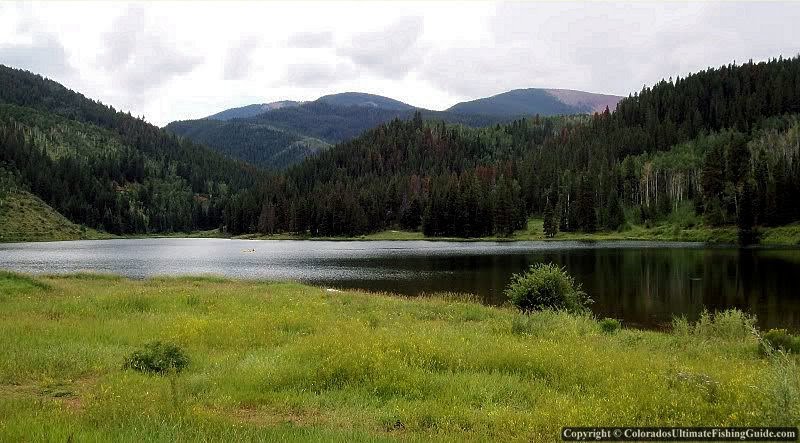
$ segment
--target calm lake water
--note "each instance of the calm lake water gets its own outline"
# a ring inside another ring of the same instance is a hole
[[[337,288],[358,288],[414,295],[426,292],[451,291],[478,294],[486,303],[497,304],[504,302],[502,291],[512,275],[538,262],[553,262],[566,267],[595,301],[591,309],[598,315],[621,318],[626,324],[645,327],[658,327],[668,324],[673,315],[682,314],[695,319],[704,308],[711,310],[736,307],[756,314],[762,327],[783,327],[800,331],[800,249],[760,249],[712,248],[690,243],[622,242],[514,242],[338,241],[259,241],[216,239],[133,239],[121,240],[0,244],[0,268],[32,273],[64,273],[80,271],[110,272],[136,278],[161,275],[211,274],[253,279],[294,280]]]

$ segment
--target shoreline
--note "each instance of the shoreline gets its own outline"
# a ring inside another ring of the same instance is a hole
[[[521,232],[510,237],[478,237],[474,238],[456,237],[427,237],[420,232],[402,231],[388,231],[351,237],[337,236],[312,236],[288,234],[263,235],[257,234],[228,235],[224,233],[204,231],[192,232],[125,235],[120,236],[108,234],[78,238],[42,238],[0,239],[0,244],[72,241],[113,240],[124,239],[217,239],[275,241],[380,241],[414,241],[471,243],[480,242],[511,243],[525,241],[551,242],[570,241],[594,243],[629,241],[675,243],[701,243],[707,246],[721,246],[740,247],[737,243],[734,228],[723,228],[715,232],[722,235],[702,235],[695,232],[683,233],[673,236],[649,233],[626,235],[627,231],[619,232],[600,232],[591,234],[571,233],[560,233],[554,237],[548,238],[541,235]],[[772,228],[766,228],[762,231],[768,235],[775,230],[791,229],[798,231],[787,238],[773,239],[769,238],[743,248],[774,247],[800,247],[800,226],[794,224]]]

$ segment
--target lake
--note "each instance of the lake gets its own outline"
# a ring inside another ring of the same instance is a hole
[[[113,273],[135,278],[162,275],[209,274],[251,279],[294,280],[335,288],[357,288],[413,295],[445,291],[475,293],[488,304],[501,304],[504,300],[502,292],[512,275],[538,262],[552,262],[566,267],[595,301],[591,308],[597,315],[619,318],[629,325],[656,329],[668,324],[673,315],[684,315],[694,320],[704,308],[711,310],[734,307],[756,314],[762,327],[782,327],[800,331],[800,249],[743,249],[707,246],[691,243],[626,242],[450,242],[402,241],[273,241],[214,239],[170,239],[166,238],[0,244],[0,268],[38,274],[49,274],[88,271]]]

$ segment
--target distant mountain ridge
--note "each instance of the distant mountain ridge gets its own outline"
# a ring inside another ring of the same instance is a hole
[[[324,102],[331,105],[346,106],[361,106],[377,108],[389,110],[394,110],[405,111],[417,109],[416,107],[400,101],[386,97],[373,94],[357,92],[347,92],[342,93],[326,95],[316,100],[319,102]]]
[[[604,111],[607,105],[612,112],[623,97],[610,95],[590,93],[581,91],[562,89],[544,89],[530,88],[528,89],[517,89],[488,97],[459,103],[446,110],[450,112],[465,114],[498,115],[509,116],[529,115],[538,114],[543,116],[590,113]]]
[[[288,100],[287,100],[268,103],[258,104],[253,104],[241,107],[228,109],[207,117],[205,119],[225,121],[238,118],[249,118],[272,110],[297,106],[305,102]]]
[[[610,111],[615,110],[618,103],[624,97],[614,95],[591,93],[576,90],[564,89],[545,89],[546,92],[558,98],[561,102],[574,107],[587,113],[602,112],[608,107]]]
[[[352,139],[377,126],[395,119],[407,120],[412,118],[418,110],[424,119],[432,119],[472,126],[482,126],[509,121],[507,117],[456,114],[440,111],[433,111],[412,108],[407,110],[387,109],[370,105],[334,105],[325,100],[316,100],[292,107],[285,107],[246,118],[239,118],[223,121],[206,119],[171,122],[165,129],[175,134],[206,145],[224,154],[262,167],[279,169],[298,163],[308,156],[328,148],[332,144]]]
[[[326,95],[312,101],[296,101],[290,100],[232,108],[199,120],[175,121],[165,127],[168,131],[206,145],[228,156],[266,168],[283,168],[299,162],[333,144],[353,139],[368,130],[394,119],[410,119],[419,110],[424,118],[473,126],[483,126],[505,122],[537,114],[543,116],[602,112],[608,106],[612,111],[621,97],[563,89],[518,89],[490,97],[459,103],[444,111],[434,111],[421,108],[388,97],[362,92],[348,92]]]

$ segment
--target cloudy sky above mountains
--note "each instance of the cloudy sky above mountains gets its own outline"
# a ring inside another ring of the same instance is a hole
[[[199,118],[229,107],[287,99],[310,100],[328,93],[354,91],[375,93],[432,109],[444,109],[458,102],[523,87],[562,88],[626,95],[658,80],[732,62],[794,56],[800,53],[800,2],[718,3],[687,3],[445,2],[341,2],[168,2],[134,3],[108,2],[0,3],[0,64],[27,69],[51,78],[71,88],[160,125],[176,119]]]

